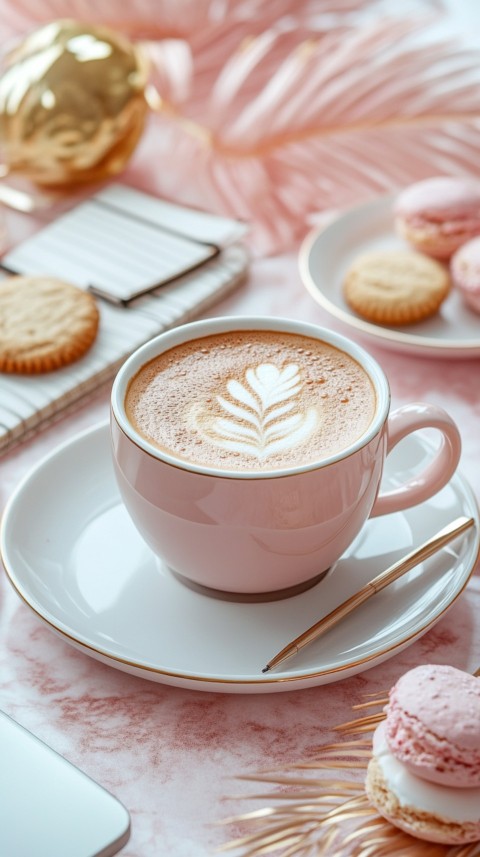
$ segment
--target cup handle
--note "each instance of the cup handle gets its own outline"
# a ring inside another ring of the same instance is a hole
[[[461,451],[461,440],[458,428],[449,415],[440,407],[423,403],[413,403],[399,408],[391,413],[387,426],[387,445],[386,456],[406,436],[412,432],[424,428],[437,428],[442,434],[441,443],[433,458],[423,471],[399,487],[384,493],[380,492],[374,504],[370,517],[374,517],[400,511],[425,501],[446,485],[453,475],[458,465]]]

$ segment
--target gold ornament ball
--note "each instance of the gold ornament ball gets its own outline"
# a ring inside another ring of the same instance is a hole
[[[105,179],[120,172],[124,167],[142,134],[148,110],[145,94],[148,78],[148,64],[141,50],[121,35],[103,27],[91,26],[68,20],[51,22],[31,33],[6,56],[0,81],[0,148],[3,162],[11,173],[17,173],[40,185],[62,186]]]

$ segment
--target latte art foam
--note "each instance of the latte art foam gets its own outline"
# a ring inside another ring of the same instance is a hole
[[[311,406],[305,412],[301,407],[300,395],[302,387],[301,372],[299,365],[292,363],[284,367],[269,362],[247,368],[244,380],[229,380],[226,385],[228,396],[216,395],[216,403],[224,411],[224,416],[213,416],[216,409],[199,408],[196,423],[199,432],[218,448],[252,456],[260,461],[275,453],[282,453],[300,443],[305,442],[318,425],[320,418],[319,408]]]
[[[374,416],[376,405],[375,391],[368,375],[354,359],[330,345],[302,335],[265,331],[240,331],[232,333],[216,334],[174,347],[145,365],[129,384],[126,400],[127,416],[136,430],[158,448],[177,458],[202,466],[231,470],[266,471],[288,468],[321,460],[349,446],[365,433]]]

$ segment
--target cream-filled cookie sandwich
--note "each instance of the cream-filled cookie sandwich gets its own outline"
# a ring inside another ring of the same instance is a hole
[[[446,665],[423,665],[403,675],[390,691],[385,720],[377,728],[373,738],[372,757],[367,771],[366,790],[368,798],[382,816],[399,828],[421,839],[448,844],[461,844],[480,840],[480,680],[462,671]]]

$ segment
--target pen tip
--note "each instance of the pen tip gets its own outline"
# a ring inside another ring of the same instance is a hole
[[[266,666],[262,669],[262,673],[265,673],[269,671],[270,670],[270,666],[268,665]]]

